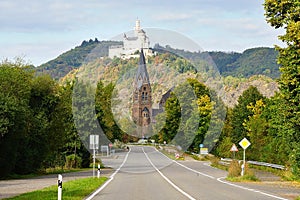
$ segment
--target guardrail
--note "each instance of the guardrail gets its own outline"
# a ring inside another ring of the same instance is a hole
[[[247,161],[247,163],[255,165],[262,166],[271,167],[271,168],[284,170],[286,168],[282,165],[274,164],[264,162],[252,161]],[[226,158],[221,158],[221,163],[225,164],[232,161],[232,159]]]

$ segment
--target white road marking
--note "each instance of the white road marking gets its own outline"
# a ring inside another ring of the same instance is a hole
[[[181,189],[170,180],[156,167],[150,159],[147,154],[144,150],[144,148],[142,148],[143,151],[146,157],[155,170],[163,177],[166,181],[178,191],[182,194],[187,197],[191,200],[196,200],[196,199]]]
[[[289,200],[278,196],[277,196],[263,192],[262,192],[258,190],[253,189],[242,186],[237,185],[232,183],[221,180],[222,179],[226,178],[224,177],[219,177],[221,178],[216,179],[220,182],[224,184],[225,184],[235,187],[246,190],[262,194],[263,195],[278,199],[283,200]]]
[[[218,182],[225,184],[242,189],[250,191],[257,193],[259,193],[263,195],[278,199],[283,200],[289,200],[275,195],[270,194],[257,190],[241,186],[228,182],[221,180],[222,179],[226,177],[221,177],[216,179],[218,180],[216,181],[220,181]],[[172,161],[179,165],[189,170],[202,175],[208,177],[212,179],[214,179],[216,178],[209,175],[198,171],[190,168],[174,160]],[[167,158],[171,160],[171,159],[164,154],[159,151],[156,148],[156,151],[163,155]],[[209,167],[211,167],[210,165]]]
[[[114,178],[114,177],[119,171],[123,166],[127,160],[129,154],[131,150],[131,148],[126,155],[122,163],[119,167],[109,178],[104,184],[93,193],[87,198],[84,200],[90,200],[92,199],[106,187]]]
[[[212,176],[198,171],[190,168],[176,161],[171,159],[164,154],[159,151],[157,149],[155,150],[164,156],[168,159],[177,164],[181,166],[182,167],[186,168],[188,170],[201,175],[208,177],[209,178],[214,179],[216,178]]]

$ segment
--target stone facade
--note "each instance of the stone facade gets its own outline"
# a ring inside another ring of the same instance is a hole
[[[148,73],[146,68],[145,57],[143,51],[143,49],[141,49],[140,54],[139,64],[137,72],[134,83],[133,103],[132,112],[132,117],[134,122],[139,126],[147,126],[151,123],[152,113],[152,92]]]

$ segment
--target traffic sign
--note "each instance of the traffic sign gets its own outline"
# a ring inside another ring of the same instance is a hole
[[[238,149],[235,144],[233,144],[230,150],[232,152],[238,152]]]
[[[89,148],[92,149],[98,149],[99,147],[99,135],[90,135],[90,144]]]
[[[209,154],[208,153],[208,148],[200,148],[200,154],[205,155]]]
[[[109,146],[110,148],[114,146],[113,145],[112,143],[109,143]]]
[[[244,139],[242,139],[239,143],[239,144],[244,150],[248,148],[251,144],[245,137]]]
[[[199,147],[202,148],[204,147],[204,144],[199,144]]]

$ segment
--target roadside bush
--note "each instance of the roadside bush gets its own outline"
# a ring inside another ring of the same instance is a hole
[[[69,169],[72,168],[80,168],[81,166],[82,160],[77,154],[75,157],[75,154],[70,154],[72,155],[66,156],[66,160],[65,167]]]
[[[233,160],[230,164],[228,171],[228,177],[237,177],[241,175],[241,166],[240,166],[238,161],[237,160]]]

